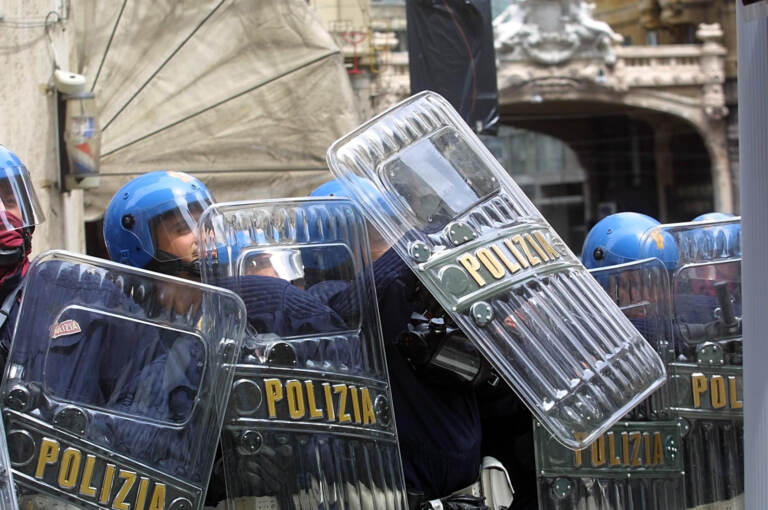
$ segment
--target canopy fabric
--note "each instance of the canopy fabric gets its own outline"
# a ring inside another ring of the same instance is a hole
[[[99,218],[115,190],[134,175],[156,169],[175,169],[194,173],[210,186],[219,201],[284,196],[301,196],[331,177],[324,164],[327,146],[359,123],[354,95],[337,45],[303,0],[154,0],[150,2],[83,0],[72,5],[76,34],[72,55],[96,95],[102,132],[101,187],[86,192],[86,217]]]

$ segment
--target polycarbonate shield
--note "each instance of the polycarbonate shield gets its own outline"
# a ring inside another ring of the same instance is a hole
[[[742,335],[741,320],[741,231],[739,218],[720,221],[662,225],[648,232],[647,236],[673,239],[677,246],[678,257],[671,272],[675,349],[675,360],[668,365],[669,376],[668,389],[670,411],[685,418],[688,425],[684,440],[686,497],[689,508],[742,508],[744,504],[744,468]]]
[[[540,504],[540,509],[574,510],[584,508],[603,510],[638,508],[650,510],[681,510],[685,508],[684,462],[683,435],[686,431],[685,422],[675,420],[675,414],[667,410],[668,386],[664,385],[627,414],[623,422],[612,428],[585,449],[574,452],[563,447],[538,422],[534,433]],[[675,360],[670,284],[667,267],[658,258],[590,270],[591,275],[601,284],[611,299],[668,364]]]
[[[563,447],[537,421],[534,428],[539,498],[539,508],[543,510],[574,510],[587,508],[597,510],[637,509],[652,510],[685,510],[685,497],[682,438],[685,426],[681,420],[644,422],[620,422],[586,448],[574,451]]]
[[[740,218],[711,222],[698,222],[664,225],[650,231],[646,235],[653,236],[658,231],[668,234],[677,244],[679,256],[676,266],[672,272],[673,311],[676,358],[669,366],[670,410],[689,418],[728,419],[741,418],[743,414],[742,326]]]
[[[85,508],[190,510],[202,508],[230,389],[235,359],[241,348],[245,324],[245,309],[241,299],[229,291],[73,253],[53,250],[36,258],[29,268],[2,388],[4,418],[11,465],[22,508]]]
[[[744,432],[743,419],[720,420],[690,419],[687,423],[687,429],[683,444],[687,508],[723,510],[744,508]]]
[[[657,259],[644,260],[590,270],[590,274],[598,281],[612,300],[667,364],[675,361],[671,287],[668,271],[663,262]],[[647,420],[668,419],[674,416],[668,409],[669,397],[666,383],[647,399],[629,412],[624,420]]]
[[[243,296],[248,312],[249,332],[238,364],[222,439],[224,470],[229,503],[240,509],[318,510],[407,509],[406,498],[375,294],[365,222],[359,210],[348,200],[327,198],[260,201],[213,205],[205,212],[200,222],[202,273],[204,281],[228,288]]]
[[[368,217],[477,346],[502,377],[516,390],[540,421],[563,443],[576,449],[592,441],[657,388],[665,378],[664,366],[658,355],[588,273],[576,257],[451,106],[439,95],[425,91],[403,102],[334,143],[328,153],[328,164],[335,175],[353,192]],[[378,195],[370,192],[371,184],[380,191]]]

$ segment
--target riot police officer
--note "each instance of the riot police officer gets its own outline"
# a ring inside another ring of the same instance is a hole
[[[103,234],[110,258],[117,262],[174,276],[198,280],[200,274],[197,243],[197,221],[205,208],[213,202],[212,194],[201,181],[183,172],[155,171],[144,174],[129,181],[114,195],[105,212]],[[156,353],[152,364],[142,372],[143,386],[154,384],[153,392],[166,401],[172,416],[185,416],[194,404],[194,391],[200,379],[201,367],[193,361],[203,353],[180,353],[175,345],[161,353]],[[160,297],[159,303],[141,303],[146,307],[157,309],[173,309],[182,313],[191,307],[198,314],[199,303],[189,303],[190,296],[175,296],[166,289],[142,294]],[[162,365],[170,360],[178,362],[179,366],[172,372],[175,376],[173,380],[153,381],[151,375],[155,366]],[[158,456],[174,457],[161,451]],[[190,362],[185,366],[181,366],[184,359]],[[142,448],[138,442],[135,447]]]
[[[206,207],[213,202],[213,197],[201,181],[183,172],[157,171],[145,174],[131,180],[116,193],[107,208],[104,221],[104,239],[111,259],[124,264],[172,275],[199,277],[196,229],[198,219]]]
[[[678,253],[676,244],[669,234],[660,232],[655,233],[651,230],[661,223],[657,220],[642,213],[630,212],[622,212],[607,216],[599,221],[589,232],[584,242],[581,255],[582,262],[588,269],[592,269],[616,265],[648,258],[657,258],[663,262],[668,269],[673,269],[677,263]]]
[[[670,272],[676,269],[681,252],[686,259],[695,260],[702,256],[708,259],[713,258],[711,252],[723,257],[739,249],[740,229],[739,224],[711,225],[686,229],[679,233],[680,243],[676,242],[672,235],[664,229],[657,228],[660,224],[656,219],[635,212],[623,212],[608,216],[597,223],[587,235],[582,250],[582,261],[588,269],[600,268],[650,258],[658,258]],[[731,292],[739,277],[727,272],[738,265],[734,264],[693,266],[676,277],[673,291],[676,314],[675,343],[680,352],[690,350],[688,343],[722,326],[713,316],[713,311],[719,306],[714,285],[716,281],[727,283]],[[708,213],[695,218],[693,222],[704,222],[716,220],[726,220],[732,217],[723,213]],[[629,317],[644,335],[644,324],[636,318]],[[737,302],[734,314],[740,314],[740,306]]]
[[[22,283],[28,269],[32,235],[36,225],[44,221],[44,216],[40,207],[27,169],[16,154],[4,146],[0,144],[0,304],[0,371],[4,371],[10,347],[14,327],[18,314]]]
[[[715,212],[710,212],[699,215],[690,221],[697,222],[725,220],[730,219],[735,217],[734,215],[729,213]]]
[[[708,381],[712,373],[718,376],[726,369],[739,374],[742,361],[740,286],[740,225],[729,214],[713,212],[698,216],[689,223],[661,226],[655,219],[632,213],[620,213],[609,216],[599,222],[587,236],[582,253],[583,263],[588,267],[603,267],[652,257],[661,260],[668,271],[674,345],[673,357],[666,362],[671,381],[686,380],[688,370],[694,371],[701,380]],[[681,457],[684,463],[685,489],[680,496],[685,499],[685,506],[695,508],[737,506],[743,495],[743,463],[739,462],[742,444],[743,428],[740,409],[742,404],[736,395],[742,384],[733,378],[731,400],[735,402],[734,408],[725,405],[713,410],[688,401],[686,394],[673,392],[672,401],[675,416],[686,420],[686,432],[682,439]],[[647,338],[660,337],[647,329],[650,324],[630,315],[630,320]],[[720,358],[713,363],[708,356],[708,352],[716,352]],[[719,437],[729,438],[722,441],[712,440]],[[658,330],[665,331],[657,321]]]
[[[0,144],[0,301],[2,305],[0,312],[0,370],[4,368],[12,333],[13,326],[18,310],[18,301],[21,283],[29,265],[32,235],[36,225],[44,221],[44,216],[38,202],[28,171],[17,155]]]
[[[205,185],[194,177],[182,172],[154,171],[135,178],[122,187],[112,199],[105,214],[104,237],[111,260],[166,274],[200,280],[197,222],[205,208],[213,202],[213,197]],[[233,290],[242,296],[248,309],[249,322],[260,332],[273,332],[282,334],[289,330],[312,328],[323,330],[327,323],[339,320],[329,308],[315,303],[312,297],[283,278],[254,274],[247,279],[245,285],[241,280],[234,289],[234,281],[222,277],[213,283]],[[306,314],[307,310],[314,310],[315,314]]]
[[[734,297],[740,296],[741,264],[735,260],[741,256],[741,223],[733,221],[722,223],[726,220],[731,220],[736,217],[728,213],[712,212],[697,216],[692,223],[704,223],[700,228],[693,228],[683,233],[685,256],[700,262],[707,261],[688,268],[678,278],[675,299],[679,318],[687,323],[681,329],[688,339],[692,341],[721,336],[730,328],[732,334],[740,330],[741,300]],[[728,318],[721,315],[727,310]],[[712,263],[720,258],[720,263]]]
[[[480,413],[476,391],[472,384],[462,384],[448,374],[439,374],[420,369],[403,338],[413,331],[412,316],[424,312],[425,301],[430,297],[412,272],[399,256],[374,229],[368,227],[377,296],[393,397],[393,401],[406,485],[413,508],[421,505],[428,509],[430,500],[445,498],[442,503],[445,508],[485,508],[482,499],[464,496],[444,498],[470,486],[478,480],[482,457],[482,435]],[[338,181],[331,181],[312,191],[311,196],[351,196]],[[371,197],[379,193],[370,185]]]
[[[213,197],[204,184],[192,176],[181,172],[153,171],[135,178],[122,187],[112,199],[105,214],[104,237],[110,257],[118,262],[167,274],[198,280],[200,276],[198,237],[198,220],[207,206],[213,203]],[[343,321],[329,308],[279,274],[262,271],[259,267],[254,267],[254,272],[245,278],[218,278],[211,283],[237,292],[246,304],[250,333],[289,336],[302,332],[336,330]],[[215,504],[226,497],[221,463],[217,462],[208,491],[207,504]],[[185,399],[183,391],[173,402],[183,410],[193,404]],[[195,381],[194,367],[186,367],[179,372],[186,374],[186,380]],[[169,394],[177,389],[167,385],[158,392]],[[178,305],[183,296],[168,297],[173,305]],[[185,388],[189,385],[181,378],[177,383],[178,387]],[[250,466],[258,470],[264,467]],[[227,256],[223,252],[217,256]]]
[[[658,259],[668,271],[672,271],[676,266],[678,259],[678,246],[673,237],[667,232],[656,228],[661,224],[658,220],[645,214],[633,212],[621,212],[607,216],[594,225],[586,237],[582,248],[581,259],[586,268],[592,270],[653,258]],[[638,308],[625,308],[624,310],[630,320],[646,339],[655,338],[660,332],[661,324],[647,322],[645,315],[647,311],[643,306]],[[604,280],[605,274],[601,272],[592,272],[593,276],[597,278],[610,294],[619,293],[614,298],[620,303],[634,302],[633,293],[642,286],[631,287]],[[653,300],[652,296],[647,297]]]

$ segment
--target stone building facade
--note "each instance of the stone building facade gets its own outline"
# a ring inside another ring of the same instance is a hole
[[[575,0],[493,0],[501,128],[498,137],[487,140],[487,145],[575,249],[591,224],[612,211],[637,210],[667,221],[685,221],[707,210],[738,212],[738,171],[736,129],[734,6],[723,0],[599,0],[592,4]],[[363,119],[410,95],[405,8],[404,0],[369,0],[362,10],[370,28],[365,49],[351,47],[339,36],[357,92]],[[342,3],[346,0],[311,0],[316,3]],[[358,52],[357,66],[353,66],[353,52]]]

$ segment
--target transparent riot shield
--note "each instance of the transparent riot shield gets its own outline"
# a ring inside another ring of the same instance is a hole
[[[574,451],[564,448],[537,422],[534,431],[538,480],[539,506],[540,510],[568,510],[572,509],[609,510],[641,509],[648,510],[682,510],[686,508],[685,499],[682,442],[683,423],[678,421],[651,421],[647,422],[620,422],[585,449]]]
[[[737,259],[686,264],[674,273],[674,296],[677,360],[671,367],[670,375],[671,408],[686,417],[731,418],[741,418],[743,414],[742,384],[741,281],[741,260]]]
[[[686,420],[687,428],[684,440],[687,503],[690,508],[742,508],[744,487],[742,328],[740,218],[711,222],[699,222],[663,225],[646,233],[653,237],[659,229],[673,237],[678,247],[678,259],[671,279],[676,359],[668,365],[669,379],[668,385],[669,409]]]
[[[655,350],[667,365],[675,360],[674,338],[670,281],[668,271],[663,262],[657,259],[646,259],[640,261],[590,270],[590,274],[601,284],[611,299]],[[669,387],[665,384],[649,397],[629,412],[623,419],[635,421],[661,420],[675,418],[676,414],[669,409]]]
[[[406,100],[333,144],[328,153],[328,163],[334,174],[352,190],[371,221],[389,241],[500,374],[514,388],[545,427],[570,448],[580,448],[594,440],[662,383],[666,374],[661,359],[610,299],[446,100],[427,91]],[[371,184],[381,193],[373,194]]]
[[[534,432],[540,509],[575,510],[585,508],[600,510],[639,508],[646,510],[685,510],[684,459],[682,434],[687,431],[686,422],[675,420],[676,414],[668,410],[668,385],[663,385],[657,391],[626,415],[623,422],[612,428],[586,449],[575,452],[565,449],[537,422]],[[591,270],[591,274],[606,291],[610,298],[667,363],[675,361],[671,297],[668,271],[663,262],[657,259],[645,260]]]
[[[243,296],[248,312],[249,331],[237,366],[226,424],[222,436],[222,449],[229,506],[240,509],[325,510],[407,509],[406,499],[374,287],[365,222],[358,209],[347,199],[289,199],[212,205],[200,219],[203,280],[232,290]]]
[[[644,235],[655,236],[660,230],[674,239],[678,248],[678,257],[671,278],[676,359],[670,366],[670,409],[687,418],[731,419],[743,417],[742,382],[741,272],[740,218],[703,223],[698,222],[664,225],[652,229]]]
[[[146,510],[201,510],[232,381],[234,362],[242,344],[246,313],[241,299],[228,291],[72,253],[53,251],[41,255],[30,265],[2,389],[3,409],[10,460],[22,508],[100,508]]]

